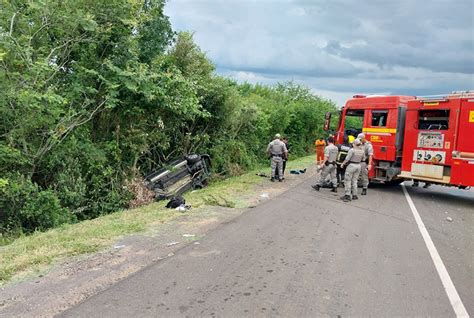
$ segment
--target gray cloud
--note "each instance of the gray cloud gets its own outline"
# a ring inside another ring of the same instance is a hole
[[[440,0],[420,1],[402,0],[396,1],[382,0],[364,1],[334,0],[330,1],[262,0],[235,1],[231,0],[169,0],[165,8],[175,29],[194,31],[196,41],[216,65],[219,73],[243,80],[272,83],[276,81],[296,80],[321,92],[392,92],[409,94],[413,92],[444,93],[453,90],[474,88],[474,5],[472,1],[460,0],[456,1]]]

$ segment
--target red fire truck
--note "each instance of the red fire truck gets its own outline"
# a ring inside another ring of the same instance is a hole
[[[355,95],[352,99],[348,100],[341,112],[340,119],[336,134],[336,141],[341,144],[345,136],[352,135],[356,137],[359,132],[366,133],[366,139],[372,143],[374,149],[373,164],[369,177],[372,182],[399,183],[406,179],[418,180],[463,188],[474,186],[474,92],[455,92],[449,95],[429,97],[401,96],[375,96]],[[329,128],[330,113],[326,115],[325,130]]]

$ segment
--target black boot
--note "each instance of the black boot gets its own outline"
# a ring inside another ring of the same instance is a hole
[[[320,186],[316,184],[317,185],[313,185],[312,188],[317,191],[318,191],[320,190]]]
[[[345,196],[341,197],[341,201],[342,200],[345,202],[350,202],[351,200],[351,196],[347,195],[343,195]]]
[[[367,189],[364,188],[362,191],[361,195],[367,195]]]
[[[352,198],[352,200],[358,200],[358,196],[357,195],[353,195]]]
[[[332,192],[337,193],[337,187],[333,187],[331,191]]]
[[[270,182],[271,180],[271,182],[275,182],[275,178],[271,178]]]

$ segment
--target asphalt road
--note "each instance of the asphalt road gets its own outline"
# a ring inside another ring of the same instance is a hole
[[[455,317],[455,313],[406,198],[400,186],[389,188],[379,187],[370,189],[369,195],[351,203],[344,203],[326,189],[316,192],[310,188],[310,181],[307,181],[260,205],[210,233],[196,244],[191,244],[183,248],[174,256],[148,267],[62,314],[65,317],[195,317],[199,316],[232,317],[254,316],[315,317],[325,316],[338,317],[352,316],[395,317],[431,316],[436,317]],[[408,191],[424,223],[466,310],[474,316],[474,242],[474,192],[433,187],[429,189],[413,189],[408,186]]]

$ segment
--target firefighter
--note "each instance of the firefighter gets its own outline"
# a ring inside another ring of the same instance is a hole
[[[267,151],[271,158],[271,181],[274,182],[275,180],[276,171],[278,168],[278,179],[281,183],[283,180],[283,158],[285,158],[287,154],[287,150],[285,144],[281,140],[281,134],[276,134],[273,141],[268,144]]]
[[[346,167],[345,176],[345,195],[341,198],[344,202],[348,202],[352,200],[357,200],[358,198],[357,194],[358,178],[361,171],[361,163],[364,157],[364,151],[361,146],[363,145],[359,139],[355,139],[353,143],[353,148],[350,149],[343,163],[342,162],[342,167]]]
[[[373,161],[373,147],[371,143],[366,140],[365,135],[364,133],[360,133],[357,138],[361,141],[362,145],[361,146],[364,152],[364,157],[362,163],[361,161],[361,165],[362,185],[363,187],[361,195],[366,195],[367,193],[368,186],[369,182],[368,173],[371,170]]]
[[[346,169],[341,166],[347,155],[349,150],[351,149],[353,140],[354,140],[353,136],[349,136],[345,135],[343,139],[343,143],[338,145],[337,146],[337,147],[339,151],[338,156],[336,160],[337,168],[337,178],[338,184],[343,186],[344,188],[344,178],[345,170]],[[353,137],[352,138],[350,142],[349,137]]]
[[[325,140],[322,138],[320,138],[315,141],[316,157],[316,164],[319,164],[324,158],[324,151],[326,144]]]
[[[331,192],[337,192],[337,188],[336,165],[336,161],[338,154],[338,148],[334,144],[334,138],[330,136],[327,140],[329,144],[325,147],[323,160],[319,168],[322,169],[321,173],[318,180],[316,184],[312,186],[318,192],[329,174],[333,186]]]

